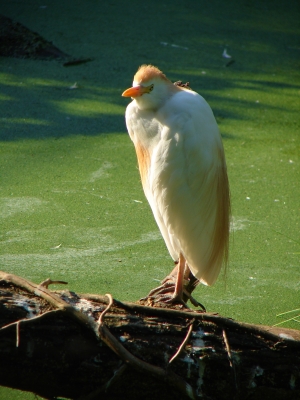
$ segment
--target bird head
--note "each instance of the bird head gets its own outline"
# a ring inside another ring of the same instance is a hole
[[[133,84],[129,89],[125,90],[122,94],[123,97],[130,97],[135,100],[137,104],[140,109],[150,109],[154,110],[160,107],[164,102],[168,98],[174,93],[174,86],[159,69],[151,65],[142,65],[138,70],[134,77]]]

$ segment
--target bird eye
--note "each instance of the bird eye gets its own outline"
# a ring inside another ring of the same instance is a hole
[[[153,83],[151,86],[150,84],[149,91],[150,93],[153,89],[154,87]]]

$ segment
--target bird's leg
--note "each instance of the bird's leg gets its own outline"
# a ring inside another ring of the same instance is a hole
[[[170,295],[175,292],[174,291],[176,280],[178,268],[178,261],[175,261],[175,266],[171,273],[167,276],[161,281],[161,285],[151,290],[147,296],[147,297],[140,299],[142,301],[148,299],[146,298],[150,298],[154,299],[157,296],[165,295],[166,294],[170,294]]]
[[[177,278],[176,286],[175,289],[173,297],[170,302],[179,302],[186,306],[186,302],[189,300],[196,307],[201,307],[204,312],[206,312],[206,311],[205,307],[192,296],[191,293],[192,292],[194,287],[196,287],[199,282],[199,281],[192,273],[186,261],[184,259],[184,270],[182,284],[182,289],[181,298],[180,295],[176,294],[176,288],[179,283],[178,282],[178,276]],[[180,262],[179,264],[178,270],[178,274],[179,276],[180,270]]]
[[[175,266],[171,273],[167,276],[161,281],[161,285],[151,290],[149,293],[146,297],[140,299],[141,302],[166,302],[167,300],[171,300],[174,293],[178,271],[178,266],[179,262],[175,260]]]
[[[153,290],[148,294],[147,298],[141,300],[151,299],[156,302],[171,303],[179,303],[183,304],[187,309],[188,307],[183,299],[184,289],[184,278],[188,278],[190,272],[189,268],[186,263],[184,256],[180,254],[179,260],[171,273],[162,281],[162,285],[157,288]]]
[[[161,283],[163,284],[168,281],[173,281],[175,285],[175,283],[177,278],[178,272],[178,267],[179,261],[175,261],[175,266],[171,272],[167,277],[165,277]]]
[[[189,299],[193,305],[197,307],[201,307],[205,311],[204,306],[192,297],[191,293],[199,282],[194,276],[191,271],[184,257],[181,254],[179,261],[175,261],[175,266],[171,273],[161,282],[161,285],[156,288],[151,290],[149,294],[144,298],[139,300],[144,304],[162,303],[166,304],[175,303],[180,303],[187,307],[186,303]]]
[[[183,289],[184,277],[186,262],[184,256],[180,253],[178,266],[178,270],[176,282],[175,289],[171,302],[183,302]]]

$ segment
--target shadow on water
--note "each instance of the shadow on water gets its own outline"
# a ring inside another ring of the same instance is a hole
[[[3,115],[1,125],[0,140],[5,141],[24,139],[41,139],[53,137],[58,138],[71,135],[95,135],[119,132],[126,133],[124,114],[128,101],[120,97],[121,90],[108,88],[97,89],[87,88],[69,89],[65,82],[44,85],[32,84],[26,84],[27,79],[32,80],[31,77],[10,76],[11,81],[21,82],[13,86],[7,85],[4,78],[1,85]],[[269,88],[280,89],[299,88],[300,86],[283,83],[263,81],[246,81],[235,79],[224,79],[217,77],[204,78],[196,75],[192,77],[183,71],[179,77],[184,81],[193,81],[193,89],[201,93],[211,105],[218,122],[222,123],[223,119],[235,119],[244,120],[242,109],[257,109],[257,104],[250,100],[225,97],[227,93],[235,89],[247,88],[247,90],[264,91]],[[281,111],[285,109],[276,105],[265,105],[265,108]],[[51,63],[43,62],[47,65],[51,68]],[[233,138],[233,135],[226,135],[227,138]],[[222,104],[227,106],[225,110]]]
[[[59,4],[59,11],[53,6],[39,11],[38,17],[34,17],[30,7],[17,8],[9,4],[1,6],[0,12],[23,23],[48,39],[52,39],[63,51],[74,54],[82,51],[83,55],[94,57],[95,61],[77,67],[65,68],[57,62],[25,60],[0,59],[2,66],[0,76],[2,110],[0,140],[4,141],[58,137],[73,135],[97,135],[105,133],[126,132],[124,113],[128,101],[120,96],[122,91],[128,87],[138,66],[143,63],[153,63],[163,70],[171,80],[189,81],[192,88],[202,94],[212,106],[217,119],[244,119],[243,109],[255,109],[255,102],[234,97],[228,98],[227,93],[237,89],[261,91],[288,89],[299,89],[298,83],[268,79],[268,75],[295,72],[299,66],[299,46],[297,36],[297,16],[299,12],[296,1],[291,1],[289,7],[283,6],[281,1],[234,1],[226,4],[217,0],[210,2],[181,1],[141,3],[137,0],[132,1],[129,5],[119,1],[96,4],[90,1],[76,7]],[[225,47],[234,63],[227,67],[228,59],[221,56]],[[285,110],[284,105],[265,105],[265,108]],[[69,88],[78,81],[78,89]]]
[[[124,111],[126,104],[116,103],[120,93],[110,94],[115,91],[110,88],[91,88],[89,84],[75,85],[70,85],[69,79],[51,81],[51,69],[61,68],[59,64],[52,62],[34,61],[49,73],[37,78],[35,74],[24,76],[9,74],[2,74],[1,84],[2,110],[0,140],[7,141],[22,139],[34,139],[54,137],[62,137],[74,134],[89,135],[95,135],[114,132],[126,132],[124,117]],[[28,60],[18,60],[17,63],[28,63]]]

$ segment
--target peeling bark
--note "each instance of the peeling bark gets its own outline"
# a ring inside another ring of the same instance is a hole
[[[39,285],[19,277],[0,272],[0,385],[33,392],[47,399],[53,399],[59,396],[72,399],[151,399],[155,398],[176,399],[262,399],[300,399],[300,331],[244,324],[217,315],[183,309],[149,307],[138,304],[121,302],[113,299],[108,295],[103,296],[86,294],[79,295],[69,291],[50,291],[47,286],[53,282],[48,280]]]

